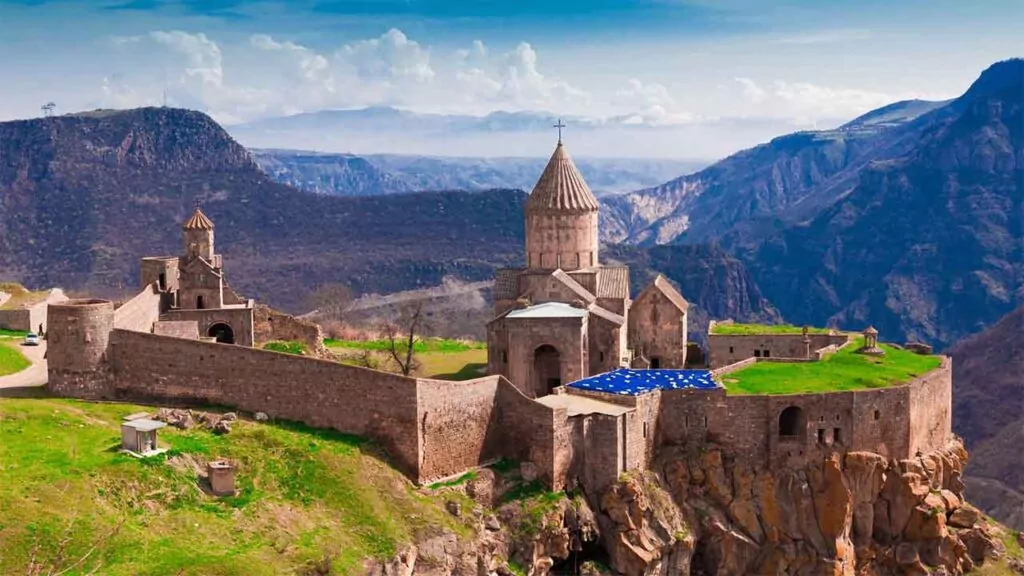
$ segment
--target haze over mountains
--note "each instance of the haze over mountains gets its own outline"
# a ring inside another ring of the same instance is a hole
[[[532,189],[547,160],[545,156],[526,158],[493,158],[414,156],[381,154],[361,155],[320,153],[289,150],[253,150],[254,159],[266,173],[278,181],[309,192],[347,196],[367,196],[419,191],[460,190],[476,191],[498,188]],[[679,174],[690,173],[703,167],[711,162],[658,159],[631,159],[583,158],[575,161],[592,189],[599,196],[616,194],[658,184]]]

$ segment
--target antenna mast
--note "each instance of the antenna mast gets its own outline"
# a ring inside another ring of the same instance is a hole
[[[49,102],[44,105],[40,108],[43,112],[44,117],[51,117],[53,116],[56,105],[54,102]]]

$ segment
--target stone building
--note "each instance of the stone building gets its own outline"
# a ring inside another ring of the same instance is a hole
[[[160,314],[154,330],[158,333],[193,334],[199,337],[215,338],[218,342],[250,346],[254,345],[254,302],[238,295],[227,283],[222,266],[222,257],[215,252],[213,222],[197,207],[193,214],[182,226],[185,251],[182,256],[143,257],[141,268],[141,287],[154,286],[160,297]]]
[[[494,318],[488,325],[488,374],[505,376],[528,397],[543,397],[561,385],[622,367],[684,368],[686,360],[688,302],[660,275],[633,301],[630,297],[629,269],[625,266],[603,266],[599,260],[598,202],[560,140],[525,205],[525,267],[497,271],[494,290]]]

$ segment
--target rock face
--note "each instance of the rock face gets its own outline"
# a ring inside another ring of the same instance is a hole
[[[980,520],[980,514],[963,501],[961,476],[968,455],[959,442],[952,442],[946,449],[912,460],[890,462],[876,453],[858,452],[835,456],[806,469],[778,471],[754,469],[715,449],[697,455],[678,449],[665,450],[659,457],[654,471],[623,479],[602,497],[600,512],[603,539],[615,570],[622,574],[738,576],[765,574],[852,576],[944,573],[957,576],[999,554],[1000,542]]]
[[[866,451],[835,455],[814,466],[791,470],[756,469],[718,449],[691,452],[677,447],[660,452],[653,470],[627,473],[601,495],[582,496],[548,495],[528,503],[516,502],[500,505],[494,513],[488,511],[512,486],[487,469],[458,490],[477,503],[470,514],[464,504],[461,513],[476,523],[476,539],[467,540],[448,533],[428,534],[387,562],[369,564],[367,573],[382,576],[447,575],[500,576],[544,576],[560,574],[647,576],[890,576],[939,574],[958,576],[1004,555],[1003,530],[988,524],[978,511],[963,501],[961,475],[968,455],[958,440],[943,449],[912,460],[891,461]]]

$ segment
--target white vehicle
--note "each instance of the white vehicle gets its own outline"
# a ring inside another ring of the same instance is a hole
[[[40,343],[39,336],[36,334],[31,332],[26,335],[24,342],[24,346],[38,346]]]

